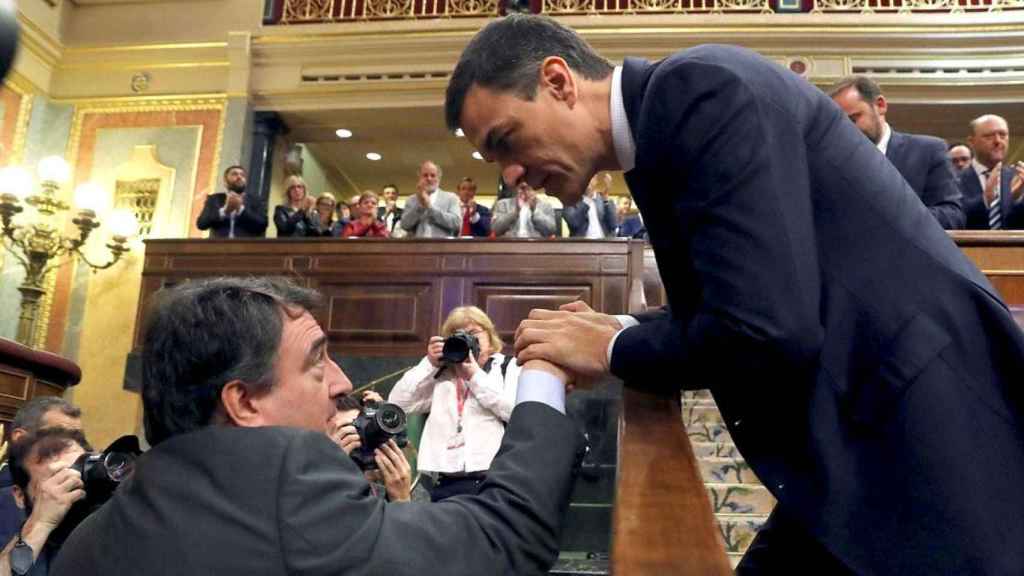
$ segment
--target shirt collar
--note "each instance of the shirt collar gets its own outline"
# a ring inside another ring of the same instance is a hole
[[[616,66],[613,71],[610,101],[611,126],[613,145],[618,163],[622,171],[628,172],[634,168],[635,164],[636,148],[624,105],[622,90],[622,66]]]
[[[889,144],[891,138],[892,132],[887,122],[883,121],[882,126],[882,135],[879,141],[876,145],[878,149],[883,153],[883,155],[887,153],[887,148]]]
[[[983,176],[984,173],[992,171],[990,169],[982,164],[981,164],[976,158],[972,159],[972,164],[975,170],[979,176]]]

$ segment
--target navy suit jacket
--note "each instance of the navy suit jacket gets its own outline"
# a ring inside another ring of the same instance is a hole
[[[639,216],[633,215],[635,216],[626,217],[619,227],[618,236],[630,238],[646,238],[647,235],[645,227]]]
[[[966,217],[966,228],[977,230],[990,230],[988,209],[984,201],[983,191],[977,172],[972,163],[959,175],[959,182],[963,197],[963,204]],[[1005,167],[1001,169],[1000,196],[1000,206],[1002,217],[1003,229],[1024,229],[1024,205],[1019,203],[1015,204],[1010,193],[1012,180],[1015,174],[1011,168]]]
[[[950,230],[964,228],[965,218],[961,205],[961,193],[951,164],[947,156],[947,145],[943,140],[931,136],[917,135],[892,131],[886,151],[886,156],[898,170],[943,228]]]
[[[476,223],[470,223],[470,227],[471,235],[475,237],[489,237],[491,230],[491,222],[492,214],[490,209],[478,203],[477,202],[476,209],[477,213],[480,217]]]
[[[746,49],[701,45],[654,64],[627,58],[622,76],[624,103],[636,146],[636,166],[625,176],[648,230],[672,311],[640,316],[641,324],[621,331],[615,342],[610,368],[628,383],[672,391],[677,387],[710,388],[738,450],[788,515],[854,572],[866,574],[987,574],[1019,572],[1024,560],[1024,441],[1022,407],[1024,400],[1024,336],[995,290],[946,234],[894,166],[856,128],[826,95],[788,70]]]
[[[581,237],[586,236],[590,224],[589,207],[582,199],[574,205],[563,207],[562,215],[568,226],[571,237]],[[598,220],[604,229],[605,237],[614,237],[617,224],[617,209],[613,201],[605,199],[596,194],[595,199],[598,215]]]
[[[268,222],[266,208],[255,194],[244,193],[244,210],[235,218],[234,231],[234,237],[264,237]],[[226,204],[227,193],[221,192],[208,195],[201,213],[196,222],[198,230],[210,230],[210,238],[228,238],[230,229],[230,218],[220,216],[219,211]]]

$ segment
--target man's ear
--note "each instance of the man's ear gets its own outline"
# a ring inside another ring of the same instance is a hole
[[[885,116],[887,109],[887,102],[884,95],[879,95],[875,101],[875,109],[881,116]]]
[[[12,493],[15,502],[18,507],[23,510],[26,508],[25,503],[25,495],[20,486],[14,485],[12,488]]]
[[[541,89],[549,91],[556,100],[567,102],[570,108],[575,106],[577,98],[577,87],[575,75],[566,62],[560,57],[551,56],[544,59],[540,67],[541,75]]]
[[[255,427],[263,425],[263,416],[259,409],[259,405],[252,391],[240,380],[233,380],[224,385],[220,395],[222,412],[227,424],[242,427]]]

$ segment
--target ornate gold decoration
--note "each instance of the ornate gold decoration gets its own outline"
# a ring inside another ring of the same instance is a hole
[[[370,19],[387,19],[399,17],[404,17],[412,15],[413,9],[413,0],[380,0],[376,2],[368,2],[364,4],[363,18]],[[354,5],[354,2],[349,3]]]
[[[334,0],[285,0],[282,13],[281,23],[294,22],[302,22],[330,20],[333,13],[334,4]]]
[[[117,181],[115,189],[115,200],[114,205],[115,209],[125,209],[131,211],[135,216],[139,226],[138,236],[145,238],[149,236],[152,231],[153,219],[156,209],[161,183],[160,178],[149,178],[130,181]]]
[[[450,16],[497,16],[498,12],[497,0],[446,0],[446,14]]]

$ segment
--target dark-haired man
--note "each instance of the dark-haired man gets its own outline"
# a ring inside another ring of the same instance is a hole
[[[383,205],[378,208],[377,219],[382,221],[390,235],[394,236],[397,230],[402,230],[397,224],[401,221],[403,209],[397,206],[397,202],[399,195],[398,187],[394,184],[388,184],[383,187],[381,192],[382,202]]]
[[[877,83],[867,76],[853,75],[840,80],[830,88],[829,94],[857,127],[893,164],[944,229],[962,229],[966,220],[961,205],[961,193],[951,166],[946,155],[946,143],[937,137],[897,132],[891,129],[886,119],[888,104]]]
[[[583,376],[612,372],[631,385],[656,387],[673,394],[682,386],[710,388],[737,448],[779,504],[739,566],[739,574],[901,574],[1012,573],[1024,564],[1024,548],[1009,543],[1024,541],[1024,436],[1019,383],[1024,376],[1024,337],[992,286],[955,245],[897,171],[822,92],[780,65],[743,48],[708,45],[689,49],[653,63],[631,58],[614,68],[574,32],[547,17],[514,15],[490,22],[467,46],[450,78],[445,115],[488,160],[499,163],[505,180],[543,187],[567,204],[578,202],[595,171],[621,169],[646,224],[671,309],[623,319],[599,314],[576,302],[559,311],[535,311],[517,329],[516,354],[523,362],[542,357]]]
[[[319,299],[315,292],[279,280],[230,278],[193,281],[161,292],[147,316],[143,337],[143,400],[146,435],[153,448],[136,462],[133,476],[119,487],[117,495],[76,530],[58,557],[53,573],[73,576],[213,574],[221,575],[350,574],[422,575],[424,567],[440,567],[448,575],[544,574],[556,558],[559,531],[568,500],[579,441],[574,425],[564,414],[564,372],[544,362],[526,365],[501,453],[479,494],[441,505],[415,502],[386,503],[373,496],[361,471],[326,435],[337,411],[336,400],[353,389],[347,377],[327,354],[327,337],[310,311]]]
[[[219,238],[264,237],[268,222],[266,209],[257,195],[248,193],[246,189],[247,175],[243,167],[235,165],[226,169],[223,175],[226,191],[208,195],[202,211],[197,219],[196,225],[199,230],[210,230],[210,238]]]
[[[478,187],[476,182],[471,177],[464,177],[459,183],[457,191],[460,201],[460,206],[462,213],[462,223],[459,235],[463,237],[486,237],[490,235],[492,214],[490,209],[477,203],[475,199]]]
[[[25,511],[27,519],[0,554],[0,574],[43,576],[49,573],[49,567],[68,535],[81,519],[78,515],[73,520],[67,516],[73,504],[86,496],[81,474],[71,467],[80,455],[92,450],[81,431],[62,428],[46,428],[27,435],[12,446],[9,457],[16,501]],[[71,521],[74,525],[64,525]]]

